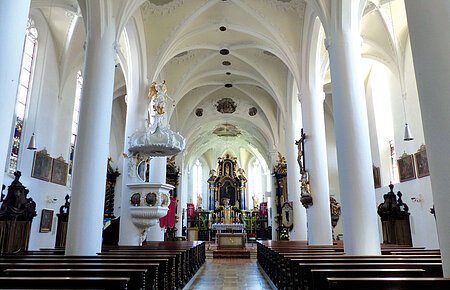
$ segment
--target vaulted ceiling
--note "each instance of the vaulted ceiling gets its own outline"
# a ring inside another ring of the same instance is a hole
[[[142,20],[148,76],[148,80],[166,80],[169,94],[177,104],[171,113],[171,127],[187,138],[187,150],[190,159],[195,159],[211,150],[220,155],[228,148],[236,153],[246,151],[254,155],[267,155],[269,150],[274,150],[283,138],[283,124],[293,117],[288,114],[292,96],[298,92],[292,90],[301,78],[302,40],[306,3],[302,0],[147,0],[136,10]],[[395,54],[388,33],[394,27],[400,44],[405,43],[407,38],[403,1],[393,1],[391,8],[386,1],[368,1],[362,25],[363,56],[393,66]],[[41,9],[51,28],[61,63],[76,62],[83,45],[83,26],[74,23],[74,19],[80,17],[76,0],[55,1],[60,3],[52,10],[48,5],[54,1],[40,0],[31,2],[33,6]],[[116,91],[123,95],[126,91],[125,79],[119,67],[116,77]],[[390,20],[390,7],[394,12],[395,28]],[[326,60],[326,52],[323,48],[322,53]]]

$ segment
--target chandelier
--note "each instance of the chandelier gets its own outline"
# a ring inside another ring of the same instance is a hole
[[[165,82],[158,84],[154,81],[150,86],[148,95],[150,102],[148,112],[150,117],[150,105],[152,105],[151,109],[154,111],[154,117],[152,125],[149,119],[144,129],[131,134],[129,142],[129,151],[132,153],[137,153],[152,157],[172,156],[182,152],[185,148],[185,138],[177,132],[173,132],[167,124],[165,108],[168,100],[174,101],[167,94]]]

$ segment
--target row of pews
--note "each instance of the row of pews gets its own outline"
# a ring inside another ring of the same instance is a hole
[[[305,241],[259,241],[257,245],[257,255],[258,263],[275,286],[279,289],[303,289],[307,290],[344,289],[450,289],[450,279],[443,279],[441,256],[439,250],[426,250],[422,248],[416,248],[392,245],[382,245],[382,255],[372,256],[353,256],[345,255],[342,243],[331,246],[308,246]]]
[[[118,289],[128,290],[155,289],[182,289],[195,274],[204,263],[206,258],[205,243],[200,241],[179,241],[175,242],[148,242],[143,246],[112,246],[103,248],[101,253],[96,256],[65,256],[63,249],[59,250],[55,249],[38,251],[30,251],[24,254],[6,255],[0,256],[0,289]]]

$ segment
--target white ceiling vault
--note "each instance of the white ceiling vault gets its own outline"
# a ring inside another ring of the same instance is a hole
[[[147,54],[152,56],[149,61],[149,71],[154,72],[154,79],[158,76],[167,81],[170,95],[174,98],[177,104],[171,118],[172,127],[181,132],[188,139],[187,150],[191,162],[209,150],[214,149],[215,156],[229,149],[237,154],[243,149],[249,151],[258,150],[264,157],[280,143],[280,124],[286,119],[286,112],[288,84],[289,71],[298,78],[298,63],[300,58],[303,18],[305,4],[302,0],[279,1],[275,0],[219,1],[192,0],[188,1],[178,0],[171,1],[151,0],[144,3],[141,7],[146,39],[152,39],[147,44]],[[228,98],[236,105],[234,110],[226,112],[217,110],[218,102]],[[213,134],[230,128],[238,130],[240,134]],[[201,115],[195,112],[203,111]]]
[[[137,7],[131,15],[140,22],[142,41],[145,47],[147,76],[142,77],[149,82],[153,80],[166,80],[169,94],[175,101],[176,106],[170,113],[171,127],[187,138],[187,162],[191,163],[201,156],[219,155],[228,149],[236,154],[247,150],[246,156],[263,156],[268,163],[268,152],[273,150],[284,151],[278,145],[284,142],[284,124],[293,117],[289,115],[292,95],[297,95],[291,89],[302,82],[302,56],[305,13],[307,2],[327,14],[332,0],[125,0]],[[363,57],[382,62],[393,69],[396,55],[394,48],[401,54],[407,40],[406,20],[403,1],[393,0],[391,7],[394,12],[395,38],[390,35],[392,29],[388,0],[367,1],[361,29]],[[32,7],[40,10],[49,24],[60,64],[60,76],[62,84],[75,65],[79,67],[83,60],[84,26],[78,5],[76,0],[55,1],[51,0],[32,0]],[[122,61],[129,59],[123,46],[125,42],[121,36],[121,64],[116,71],[115,91],[118,97],[126,94],[127,65]],[[218,110],[219,102],[227,98],[232,100],[232,110]],[[326,62],[326,52],[323,47],[321,52]],[[397,39],[398,45],[392,42]]]

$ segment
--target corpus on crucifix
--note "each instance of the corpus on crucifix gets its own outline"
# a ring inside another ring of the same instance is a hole
[[[301,134],[300,139],[295,141],[296,146],[297,144],[298,152],[297,161],[299,165],[300,170],[300,174],[303,174],[305,170],[304,153],[304,140],[306,139],[306,135],[303,130],[303,127],[301,130]]]

